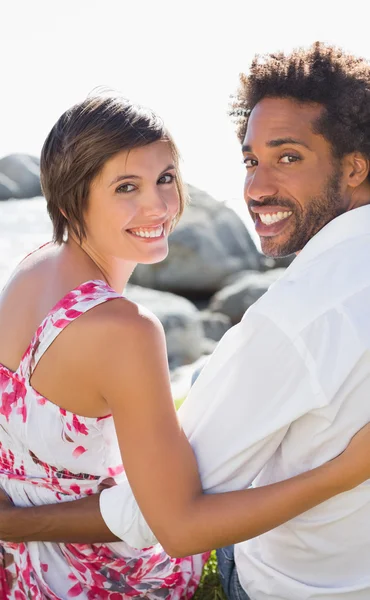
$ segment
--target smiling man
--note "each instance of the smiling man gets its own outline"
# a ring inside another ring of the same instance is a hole
[[[221,489],[216,480],[222,466],[225,492],[233,485],[261,485],[274,482],[319,464],[341,451],[349,438],[370,416],[370,277],[367,263],[370,252],[370,63],[318,43],[308,50],[297,51],[288,56],[280,54],[254,59],[249,75],[243,75],[231,112],[235,116],[246,169],[244,196],[264,253],[274,258],[299,253],[282,278],[245,314],[241,324],[222,341],[183,410],[182,421],[204,471],[203,482],[212,492]],[[370,526],[370,486],[365,484],[351,494],[344,494],[258,538],[218,551],[219,566],[226,594],[231,598],[295,600],[363,600],[370,598]],[[207,452],[219,422],[230,425],[221,450],[227,457],[215,461]],[[215,409],[206,417],[196,405],[203,393],[210,400],[211,387],[220,387],[223,375],[228,381],[212,400]],[[217,354],[222,365],[216,377]]]
[[[296,100],[289,98],[266,98],[262,99],[252,110],[242,148],[247,172],[245,183],[245,197],[258,234],[260,238],[263,252],[270,256],[284,256],[302,249],[311,238],[327,223],[347,210],[346,199],[341,196],[342,162],[334,158],[330,144],[324,137],[314,132],[314,125],[319,119],[323,111],[322,105],[315,103],[309,104],[298,104]]]

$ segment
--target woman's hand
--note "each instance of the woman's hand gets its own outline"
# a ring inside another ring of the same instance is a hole
[[[345,450],[334,460],[338,462],[338,466],[340,465],[342,478],[346,483],[346,489],[351,489],[362,483],[368,479],[370,479],[370,424],[367,424],[356,433]]]

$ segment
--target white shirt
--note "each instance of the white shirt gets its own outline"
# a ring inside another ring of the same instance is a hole
[[[313,237],[280,278],[246,313],[240,323],[227,332],[199,377],[179,412],[183,428],[196,454],[203,486],[207,492],[224,492],[276,482],[315,467],[338,455],[347,445],[354,433],[370,420],[370,205],[346,213],[332,221]],[[252,600],[370,600],[370,481],[353,490],[337,496],[266,534],[235,546],[235,559],[241,584]],[[126,485],[103,492],[101,499],[102,515],[110,529],[129,543],[145,546],[154,541]]]

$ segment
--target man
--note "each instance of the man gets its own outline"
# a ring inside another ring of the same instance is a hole
[[[227,364],[212,381],[212,363],[185,406],[182,423],[197,454],[203,485],[213,491],[228,490],[230,478],[237,487],[253,481],[256,486],[286,478],[331,457],[369,415],[370,367],[369,355],[370,339],[369,319],[370,279],[366,265],[370,246],[370,193],[369,170],[370,146],[370,65],[362,61],[316,43],[309,51],[298,51],[289,56],[272,55],[264,61],[255,60],[249,76],[244,76],[232,112],[238,119],[238,131],[246,167],[245,198],[265,254],[275,257],[299,254],[282,278],[246,314],[240,326],[240,346],[236,334],[230,344]],[[262,536],[239,545],[234,549],[238,578],[233,570],[233,548],[217,552],[224,582],[232,597],[241,591],[256,600],[275,598],[289,600],[345,598],[356,600],[370,597],[369,538],[370,492],[366,484],[353,494],[343,495]],[[225,372],[230,379],[225,385],[230,397],[229,416],[219,403],[202,429],[202,408],[194,405],[202,400],[202,390],[218,387]],[[212,460],[211,437],[221,443],[216,428],[228,421],[232,427],[232,442],[223,461]],[[233,467],[220,478],[218,468],[226,468],[228,457]],[[245,401],[248,422],[237,407]],[[245,397],[239,390],[245,383]],[[229,481],[221,488],[216,482]]]
[[[270,56],[253,62],[249,76],[244,76],[231,113],[236,116],[246,169],[245,199],[265,254],[275,257],[298,253],[280,280],[248,310],[240,324],[227,333],[193,387],[180,412],[180,419],[196,455],[204,488],[209,494],[277,482],[328,461],[344,449],[355,432],[370,420],[370,276],[367,263],[370,252],[370,64],[317,43],[310,50]],[[221,549],[218,554],[223,583],[229,597],[256,600],[361,600],[370,598],[370,485],[364,484],[352,491],[338,496],[278,528],[232,548]],[[102,492],[100,499],[101,513],[110,530],[132,545],[151,545],[152,537],[131,496],[117,486]],[[122,513],[118,510],[125,492],[127,496]]]
[[[275,257],[298,254],[281,279],[247,311],[241,323],[227,334],[198,380],[181,412],[181,422],[196,454],[204,489],[215,492],[245,487],[253,481],[256,486],[281,480],[326,461],[342,450],[351,435],[365,423],[370,413],[370,277],[367,263],[370,250],[370,64],[317,43],[307,51],[300,50],[288,56],[274,55],[253,62],[249,76],[243,76],[231,113],[236,116],[246,170],[245,199],[265,254]],[[230,598],[295,600],[347,598],[353,600],[370,599],[370,487],[365,484],[352,493],[340,495],[265,535],[217,552],[223,581]]]

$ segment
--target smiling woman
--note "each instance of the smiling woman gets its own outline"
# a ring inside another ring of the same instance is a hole
[[[45,142],[41,158],[41,181],[49,213],[54,227],[55,241],[60,244],[68,228],[80,241],[86,236],[85,225],[85,212],[90,192],[109,194],[136,194],[140,194],[140,200],[147,198],[146,202],[151,204],[153,200],[153,189],[149,189],[148,182],[161,187],[173,185],[170,194],[173,198],[176,194],[177,211],[173,211],[172,218],[174,222],[179,218],[183,209],[186,196],[179,169],[179,156],[177,148],[160,118],[150,110],[134,105],[125,99],[113,97],[103,98],[92,97],[65,112],[54,126]],[[152,211],[164,212],[165,200],[159,205],[163,190],[155,192],[158,196]],[[137,223],[141,225],[150,225],[150,218],[148,223]],[[167,189],[164,195],[170,195]]]
[[[114,386],[113,379],[128,368],[135,373],[129,359],[132,351],[141,374],[135,377],[135,389],[150,367],[144,355],[145,349],[155,350],[145,332],[146,327],[160,328],[148,313],[122,298],[122,291],[135,265],[163,260],[168,253],[168,236],[182,212],[186,197],[178,167],[178,151],[160,119],[150,111],[117,97],[93,97],[65,112],[51,131],[44,145],[41,158],[41,180],[54,230],[54,240],[25,259],[9,282],[0,298],[0,326],[2,333],[0,344],[0,441],[3,452],[0,461],[0,485],[16,505],[33,507],[78,498],[88,499],[122,479],[124,470],[116,430],[119,410],[105,400],[113,394],[102,381]],[[2,529],[0,551],[0,597],[11,599],[31,595],[36,600],[44,598],[112,598],[145,595],[153,600],[176,597],[190,598],[195,591],[206,555],[171,559],[159,545],[144,551],[131,548],[125,543],[99,545],[100,535],[92,531],[92,545],[37,544],[37,559],[31,557],[31,548],[22,544],[7,543]],[[125,340],[124,353],[115,347],[122,326]],[[122,395],[133,400],[134,390],[119,390],[119,404],[123,408]],[[135,352],[132,345],[137,337],[144,342],[143,352]],[[161,368],[168,379],[165,354],[158,352]],[[103,524],[103,540],[112,541],[117,539]],[[84,541],[72,521],[69,516],[68,521],[76,540]],[[115,367],[108,355],[111,349],[119,361]],[[173,410],[169,387],[162,390]],[[92,524],[85,511],[78,521]],[[138,411],[147,412],[142,402],[137,402]],[[139,428],[135,427],[137,438],[142,448]],[[113,378],[107,374],[113,366]],[[95,510],[102,524],[97,504]]]
[[[168,236],[180,212],[180,195],[176,177],[176,168],[173,162],[173,153],[169,141],[155,141],[146,146],[119,152],[105,163],[98,177],[92,182],[89,198],[89,210],[84,219],[86,232],[94,232],[94,248],[101,253],[108,252],[119,259],[124,259],[133,263],[151,263],[163,260],[168,252]]]

